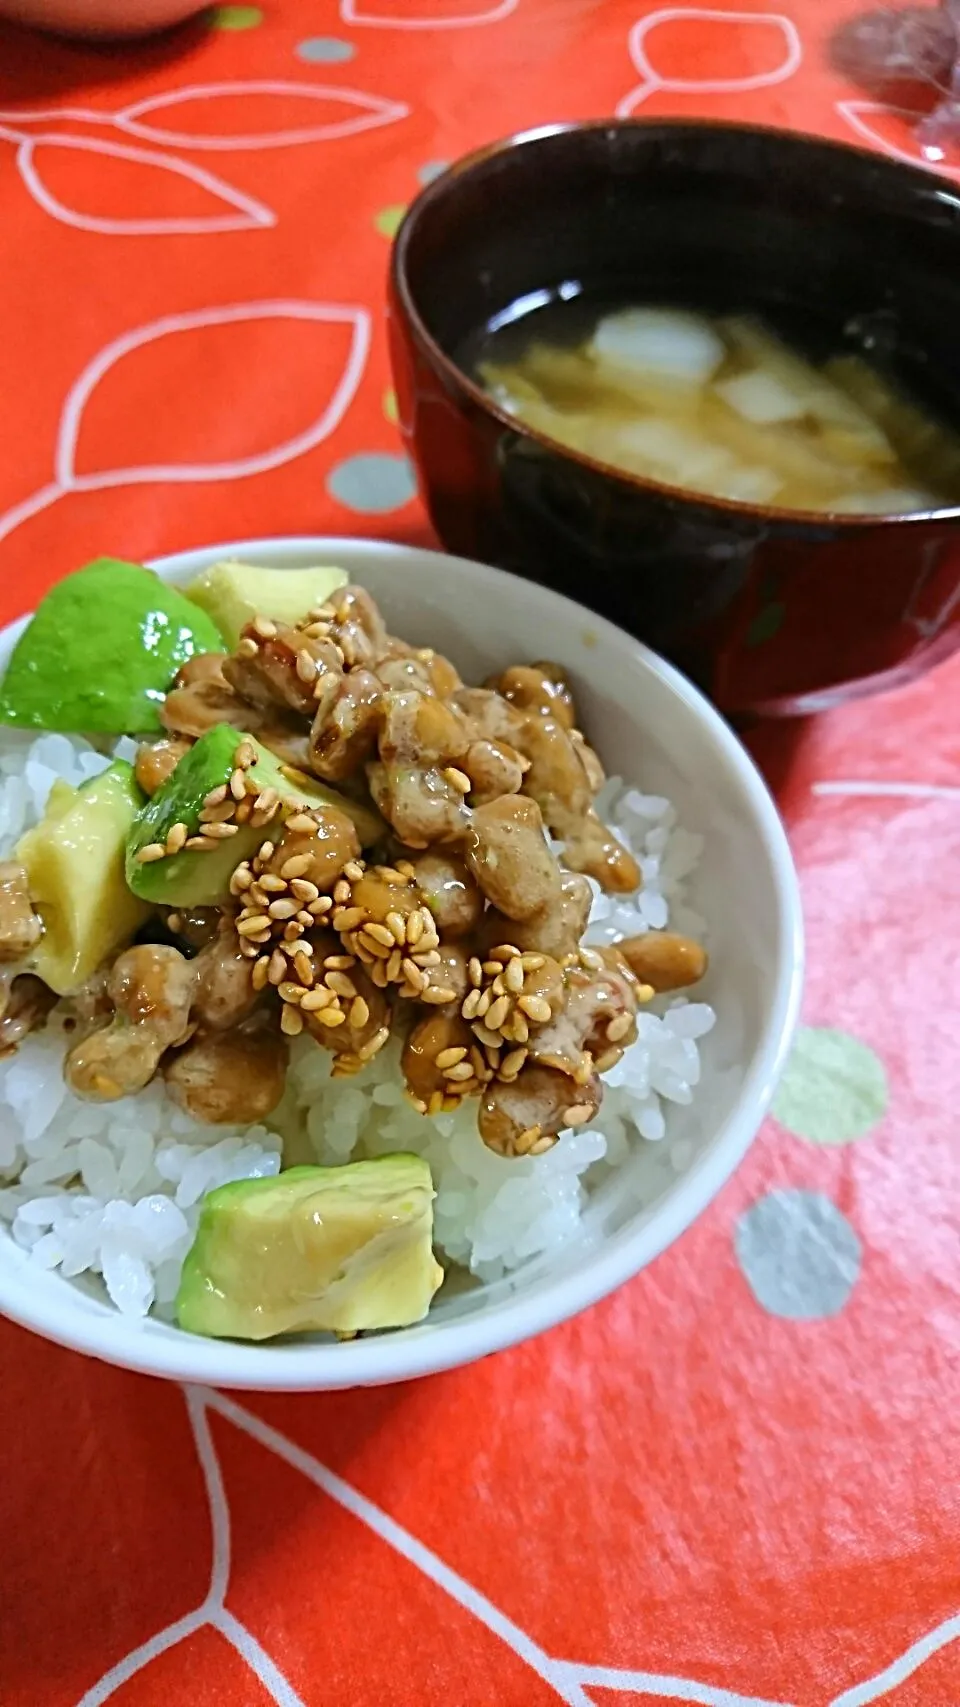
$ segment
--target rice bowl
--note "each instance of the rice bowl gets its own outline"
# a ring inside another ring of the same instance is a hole
[[[458,1363],[560,1319],[648,1260],[708,1199],[748,1142],[772,1085],[794,1019],[799,986],[799,916],[793,875],[776,815],[745,754],[691,688],[631,641],[567,602],[490,571],[428,554],[350,542],[291,541],[222,548],[160,566],[179,581],[228,553],[276,565],[337,560],[375,592],[394,625],[445,649],[472,678],[525,650],[550,650],[586,685],[586,723],[609,765],[627,780],[610,786],[603,812],[625,830],[644,863],[643,924],[696,926],[699,913],[713,926],[715,968],[702,998],[663,1000],[641,1018],[645,1034],[613,1072],[603,1119],[565,1137],[546,1155],[511,1160],[481,1152],[459,1113],[425,1123],[402,1101],[383,1059],[346,1084],[330,1081],[318,1051],[296,1041],[284,1104],[266,1127],[212,1134],[166,1103],[160,1084],[140,1093],[133,1121],[120,1103],[105,1111],[69,1096],[55,1068],[64,1043],[53,1028],[31,1037],[0,1071],[0,1167],[9,1179],[18,1142],[19,1181],[0,1192],[2,1212],[15,1231],[0,1247],[0,1302],[9,1313],[46,1333],[135,1367],[249,1385],[313,1387],[392,1379]],[[443,1295],[427,1322],[375,1343],[250,1347],[193,1343],[158,1319],[138,1320],[155,1287],[158,1313],[168,1309],[197,1201],[210,1184],[279,1167],[278,1129],[299,1160],[304,1142],[321,1162],[415,1146],[429,1155],[437,1185],[436,1236],[440,1250],[476,1279]],[[38,810],[46,771],[97,764],[91,748],[47,735],[27,754],[0,747],[0,834],[16,835],[16,813]],[[40,1268],[45,1264],[70,1276],[101,1267],[120,1318],[90,1292]],[[590,934],[602,942],[630,927],[605,898],[595,903]],[[70,1148],[81,1186],[65,1194],[63,1151]],[[604,692],[618,690],[624,712],[614,719]],[[704,837],[704,867],[683,894]],[[679,797],[683,828],[674,829],[669,797]],[[694,1097],[702,1037],[704,1097]],[[705,803],[704,780],[718,779]]]

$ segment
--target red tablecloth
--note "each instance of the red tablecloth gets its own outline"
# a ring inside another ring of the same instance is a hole
[[[911,690],[760,737],[802,872],[811,951],[804,1027],[777,1109],[745,1165],[700,1223],[631,1285],[575,1322],[479,1366],[408,1387],[324,1397],[230,1398],[138,1380],[0,1327],[0,1700],[4,1706],[377,1707],[701,1702],[716,1707],[954,1707],[960,1699],[960,1295],[957,1018],[960,666],[952,665]],[[0,545],[4,620],[27,608],[54,578],[102,550],[137,557],[244,534],[311,531],[427,538],[393,422],[381,309],[387,243],[404,204],[442,161],[511,128],[615,111],[705,113],[807,127],[914,156],[908,127],[865,101],[826,67],[824,39],[849,0],[739,0],[739,6],[652,6],[642,0],[269,0],[222,7],[186,33],[134,49],[91,51],[0,31],[1,376]]]

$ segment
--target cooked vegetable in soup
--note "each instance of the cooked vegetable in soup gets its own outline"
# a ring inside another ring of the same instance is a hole
[[[630,474],[730,501],[835,514],[899,514],[940,508],[960,499],[960,440],[897,392],[859,355],[838,356],[817,367],[752,318],[710,317],[662,307],[633,307],[585,320],[583,304],[556,302],[489,331],[472,366],[499,406],[551,439]]]

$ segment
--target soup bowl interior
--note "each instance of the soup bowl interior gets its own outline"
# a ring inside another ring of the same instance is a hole
[[[960,198],[954,185],[920,169],[812,137],[734,125],[654,120],[555,127],[498,143],[465,159],[419,195],[397,237],[391,276],[391,350],[401,417],[433,523],[448,550],[495,563],[585,600],[677,662],[730,714],[802,711],[920,673],[960,640],[960,494],[914,461],[909,484],[943,491],[943,501],[929,511],[890,517],[825,514],[730,502],[620,471],[551,439],[500,409],[476,378],[486,328],[506,326],[512,348],[541,323],[559,336],[565,303],[578,330],[615,305],[657,305],[757,317],[812,361],[855,354],[949,428],[960,425]]]
[[[40,1270],[4,1231],[0,1234],[0,1311],[51,1339],[116,1363],[162,1376],[247,1388],[321,1389],[398,1380],[458,1365],[522,1339],[575,1313],[644,1266],[696,1217],[735,1167],[756,1132],[782,1065],[798,1009],[802,957],[800,911],[795,875],[782,826],[761,778],[727,726],[682,677],[626,634],[559,596],[488,568],[425,551],[355,540],[280,539],[229,544],[161,560],[156,566],[163,577],[182,584],[224,556],[278,568],[336,561],[374,594],[394,632],[449,654],[467,680],[476,681],[512,661],[548,656],[570,669],[585,728],[609,771],[672,800],[685,827],[705,837],[705,851],[691,891],[692,903],[709,921],[712,966],[702,992],[719,1013],[717,1027],[703,1042],[703,1085],[691,1108],[672,1107],[664,1143],[638,1143],[628,1163],[609,1173],[590,1198],[579,1237],[549,1258],[535,1259],[509,1277],[490,1284],[446,1283],[425,1322],[412,1328],[341,1345],[310,1337],[258,1346],[196,1338],[157,1320],[131,1321],[112,1309],[96,1281],[74,1282]],[[0,668],[5,664],[20,624],[0,636]]]

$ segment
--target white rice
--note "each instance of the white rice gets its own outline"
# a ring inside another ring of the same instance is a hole
[[[69,1276],[99,1274],[113,1303],[128,1316],[170,1315],[183,1259],[190,1246],[204,1193],[230,1180],[277,1174],[285,1146],[288,1160],[334,1163],[399,1150],[417,1150],[429,1161],[437,1191],[435,1229],[439,1251],[483,1280],[493,1280],[576,1236],[593,1180],[625,1160],[638,1142],[664,1139],[668,1104],[690,1104],[701,1075],[698,1040],[714,1026],[714,1011],[703,1003],[661,998],[639,1015],[639,1038],[609,1075],[600,1116],[592,1126],[566,1134],[541,1157],[507,1160],[488,1151],[477,1134],[475,1103],[431,1120],[417,1114],[403,1096],[395,1042],[353,1080],[331,1080],[329,1055],[305,1038],[295,1041],[286,1094],[270,1125],[242,1129],[202,1126],[177,1107],[158,1081],[134,1098],[106,1105],[81,1101],[68,1090],[61,1075],[66,1036],[56,1017],[0,1065],[0,1219],[36,1263]],[[670,801],[610,781],[597,805],[639,859],[645,883],[635,896],[595,895],[588,940],[601,943],[667,925],[699,937],[704,924],[684,903],[685,884],[700,858],[702,840],[678,827]],[[9,731],[0,735],[0,857],[6,857],[23,830],[38,819],[55,778],[78,784],[110,762],[87,742],[56,734],[36,738]],[[115,751],[131,758],[134,744],[123,741]]]

